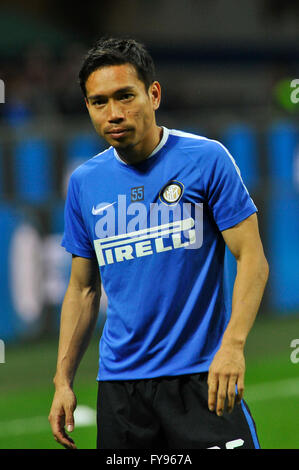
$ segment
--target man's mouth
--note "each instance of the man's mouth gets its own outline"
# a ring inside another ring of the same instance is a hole
[[[118,139],[127,135],[128,132],[130,132],[130,129],[122,128],[116,128],[106,132],[109,135],[114,139]]]

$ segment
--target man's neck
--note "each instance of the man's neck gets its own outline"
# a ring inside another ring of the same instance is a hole
[[[141,143],[136,145],[136,146],[124,149],[116,149],[118,156],[127,164],[136,164],[146,160],[149,156],[159,144],[162,138],[163,134],[163,128],[156,125],[153,133],[152,137],[148,143],[141,142]]]

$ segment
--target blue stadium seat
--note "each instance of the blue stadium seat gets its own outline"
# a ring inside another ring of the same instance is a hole
[[[222,137],[222,141],[234,158],[241,172],[242,178],[249,191],[254,190],[258,185],[260,180],[258,146],[256,134],[248,125],[242,124],[236,124],[228,127],[224,132]]]
[[[58,200],[52,205],[51,210],[49,215],[50,227],[50,233],[58,234],[62,234],[64,230],[64,209],[65,201],[63,200]]]
[[[290,185],[294,187],[295,182],[294,165],[296,150],[298,143],[298,131],[293,123],[286,122],[274,123],[270,128],[269,127],[267,138],[268,173],[274,187],[280,188],[282,184],[290,187]]]
[[[82,134],[71,137],[67,143],[66,152],[67,165],[75,167],[104,150],[105,146],[103,142],[96,134],[82,133]]]
[[[267,288],[269,296],[270,307],[280,313],[291,313],[298,312],[299,306],[299,277],[298,273],[299,259],[299,202],[298,193],[291,190],[281,190],[280,194],[275,195],[268,200],[265,212],[266,232],[265,240],[266,254],[270,268],[270,274]]]
[[[65,157],[66,161],[65,168],[65,173],[63,179],[63,192],[65,196],[70,174],[79,166],[87,160],[91,158],[99,153],[104,150],[108,146],[94,133],[89,133],[85,133],[77,134],[69,138],[70,139],[66,142],[65,153]]]
[[[48,142],[41,138],[30,137],[19,140],[15,147],[14,158],[14,166],[13,170],[15,194],[18,199],[24,202],[36,204],[42,204],[49,201],[53,194],[54,189],[53,158],[52,150]]]

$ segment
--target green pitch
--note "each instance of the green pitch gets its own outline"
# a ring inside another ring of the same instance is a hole
[[[299,411],[298,407],[299,385],[299,364],[291,361],[292,350],[290,344],[292,340],[299,337],[299,316],[295,315],[290,318],[282,319],[267,316],[258,320],[248,339],[246,350],[247,363],[245,396],[255,420],[262,449],[299,449],[298,433]],[[53,439],[47,419],[54,391],[52,383],[56,362],[57,339],[16,345],[6,345],[5,364],[0,364],[0,449],[63,449]],[[95,417],[97,386],[95,378],[97,370],[98,356],[97,338],[96,334],[80,366],[75,383],[75,392],[77,396],[78,404],[75,429],[72,435],[79,449],[94,449],[96,444],[96,426]]]

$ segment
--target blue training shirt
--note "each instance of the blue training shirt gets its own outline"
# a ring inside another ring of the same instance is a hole
[[[65,230],[62,244],[70,253],[87,258],[97,257],[102,283],[108,299],[107,315],[100,343],[98,380],[126,380],[178,375],[207,371],[218,348],[231,313],[231,301],[225,288],[224,267],[225,244],[221,232],[237,224],[258,210],[247,191],[233,157],[221,143],[207,138],[163,127],[163,136],[158,146],[146,160],[134,165],[129,165],[122,161],[113,147],[88,160],[74,171],[70,179],[65,209]]]

